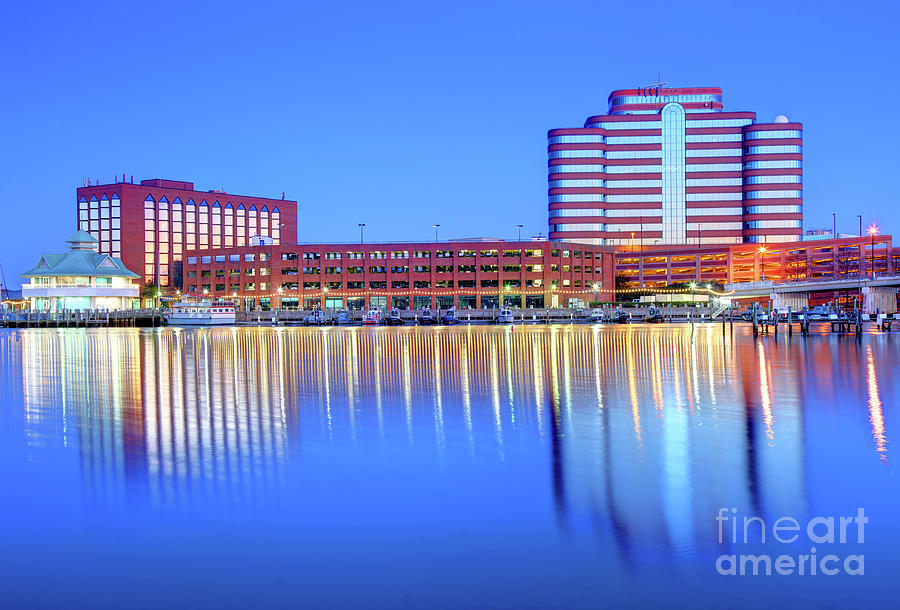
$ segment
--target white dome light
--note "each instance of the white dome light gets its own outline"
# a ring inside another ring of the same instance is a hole
[[[789,121],[788,117],[782,114],[779,115],[774,118],[774,123],[778,124],[782,124],[789,123]]]

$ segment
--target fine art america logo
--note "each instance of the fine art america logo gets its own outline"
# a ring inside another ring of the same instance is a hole
[[[847,553],[853,546],[864,544],[864,529],[869,520],[862,508],[858,508],[855,516],[818,516],[804,522],[785,515],[769,522],[758,516],[738,516],[736,508],[720,508],[716,518],[719,544],[727,544],[731,550],[749,550],[747,544],[769,552],[775,544],[780,552],[732,553],[721,554],[716,559],[716,570],[721,575],[793,575],[806,576],[847,574],[852,575],[864,575],[864,555]],[[797,553],[792,551],[802,549]]]

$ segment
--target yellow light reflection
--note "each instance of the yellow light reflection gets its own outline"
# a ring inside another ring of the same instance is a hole
[[[768,364],[762,342],[757,342],[758,361],[758,365],[760,380],[760,387],[761,405],[763,413],[763,419],[766,430],[766,436],[769,440],[769,446],[774,446],[774,440],[773,419],[770,391]]]
[[[869,417],[876,450],[882,462],[887,462],[887,443],[884,418],[882,408],[882,403],[879,394],[878,382],[875,367],[874,358],[871,346],[867,344],[866,349],[866,359],[867,373],[866,377],[868,396]]]

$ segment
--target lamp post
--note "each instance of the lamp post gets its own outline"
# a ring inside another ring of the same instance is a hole
[[[521,242],[521,229],[525,226],[522,224],[517,224],[516,227],[518,231],[518,241]]]
[[[364,228],[367,225],[364,223],[358,223],[358,225],[360,229],[360,244],[362,245],[364,242],[363,238],[363,234]]]
[[[641,214],[640,219],[640,236],[639,247],[641,252],[642,252],[643,240],[643,217]]]
[[[868,232],[872,239],[872,267],[872,279],[875,280],[875,237],[878,233],[879,229],[874,223],[868,227]]]
[[[833,212],[833,230],[832,235],[835,240],[837,238],[836,227],[836,213]]]
[[[758,250],[760,257],[760,266],[762,278],[762,281],[765,281],[765,272],[764,261],[763,256],[765,255],[766,251],[764,246],[760,246]]]
[[[432,227],[434,228],[435,236],[435,243],[439,242],[438,241],[438,228],[441,226],[438,224],[433,224]]]

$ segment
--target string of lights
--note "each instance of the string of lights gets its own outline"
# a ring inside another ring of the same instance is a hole
[[[708,287],[697,286],[677,289],[659,288],[605,288],[565,289],[553,288],[549,290],[527,289],[482,290],[476,289],[434,289],[422,290],[422,293],[412,292],[403,289],[347,291],[321,289],[317,291],[296,289],[292,290],[277,290],[264,293],[255,292],[251,294],[243,292],[233,292],[229,295],[216,295],[217,297],[226,296],[233,298],[292,298],[296,297],[317,298],[334,297],[363,298],[367,296],[383,297],[404,296],[451,296],[455,295],[472,296],[534,296],[550,294],[582,294],[605,293],[628,294],[643,293],[672,294],[689,294],[704,293],[718,297],[731,296],[735,291],[719,292]],[[209,297],[209,291],[201,293],[178,293],[180,297]]]

